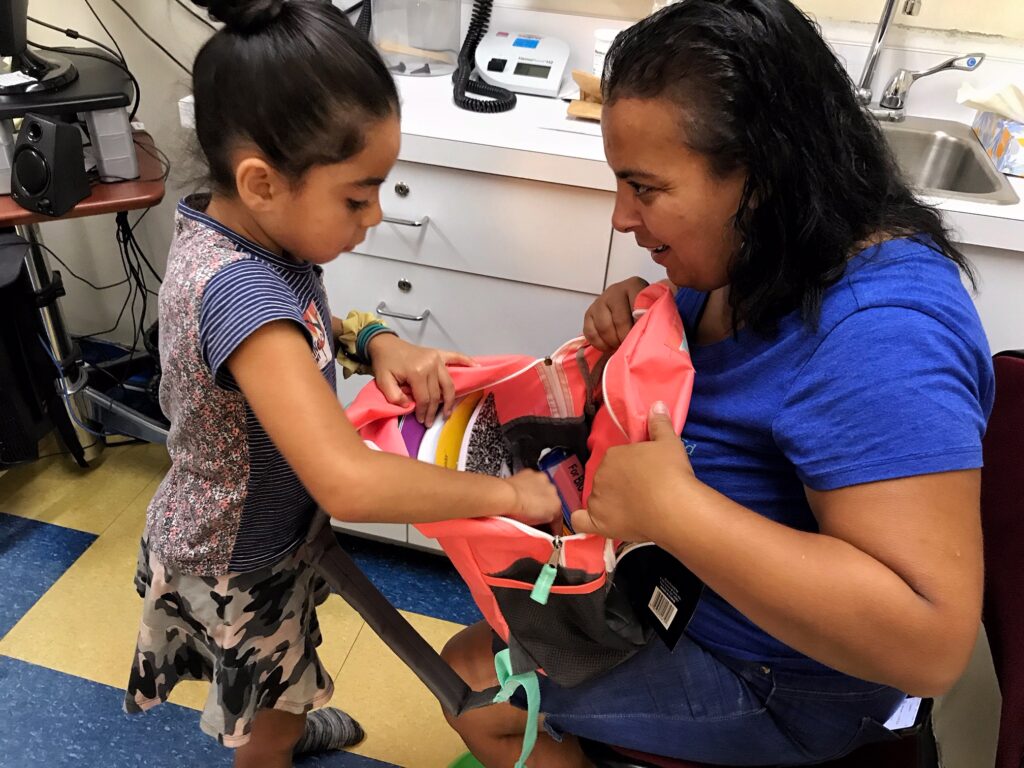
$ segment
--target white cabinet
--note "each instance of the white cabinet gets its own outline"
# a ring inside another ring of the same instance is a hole
[[[580,293],[354,254],[346,254],[324,267],[324,279],[333,312],[342,316],[353,308],[374,310],[383,302],[382,314],[391,312],[424,319],[417,320],[388,317],[387,322],[403,338],[415,343],[473,354],[517,353],[543,356],[553,351],[564,341],[581,332],[583,314],[597,294]],[[339,398],[347,404],[369,379],[354,377],[339,384]]]
[[[605,192],[400,161],[381,193],[385,215],[405,222],[380,224],[354,254],[344,254],[324,267],[324,281],[334,315],[343,316],[351,309],[377,311],[402,337],[415,343],[473,354],[515,353],[544,356],[581,331],[584,312],[605,285],[611,229],[612,194]],[[352,524],[335,521],[337,529],[435,551],[439,547],[411,526],[392,524]],[[370,378],[355,377],[339,383],[339,400],[349,403]]]
[[[385,221],[369,233],[358,252],[389,259],[595,294],[602,290],[612,228],[610,221],[614,197],[608,192],[399,161],[380,192]]]

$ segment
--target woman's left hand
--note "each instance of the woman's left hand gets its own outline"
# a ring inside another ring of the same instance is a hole
[[[455,388],[445,364],[472,366],[477,365],[472,359],[459,353],[418,346],[405,341],[390,333],[382,333],[372,338],[367,347],[377,385],[390,403],[407,406],[412,398],[416,405],[415,414],[416,419],[427,426],[432,426],[441,405],[446,418],[450,414],[455,402]]]
[[[604,457],[595,476],[587,508],[575,512],[572,517],[573,528],[578,533],[594,533],[616,540],[636,542],[657,540],[660,524],[678,517],[674,513],[682,503],[687,484],[697,482],[684,446],[672,423],[666,407],[660,401],[651,408],[648,421],[649,441],[611,448]]]

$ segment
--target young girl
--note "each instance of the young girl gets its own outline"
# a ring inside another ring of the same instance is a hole
[[[188,197],[179,204],[175,235],[160,296],[161,403],[170,420],[171,468],[150,505],[137,582],[146,602],[125,707],[134,713],[163,702],[180,679],[213,681],[200,726],[235,752],[235,766],[287,767],[300,736],[306,750],[353,743],[363,735],[356,724],[335,709],[306,722],[306,712],[330,700],[334,684],[318,659],[317,580],[304,559],[304,543],[318,506],[333,516],[352,521],[418,522],[490,513],[508,515],[533,523],[549,522],[559,514],[557,494],[544,476],[529,471],[506,480],[460,473],[369,450],[348,422],[336,397],[334,355],[340,341],[346,357],[371,371],[390,400],[417,402],[417,417],[430,424],[439,406],[453,407],[453,388],[444,363],[471,364],[460,355],[420,348],[400,340],[373,317],[354,312],[345,322],[330,316],[319,266],[356,247],[381,219],[378,190],[397,158],[400,137],[398,96],[393,82],[378,54],[335,6],[315,0],[210,0],[204,5],[224,25],[199,52],[193,69],[197,135],[210,171],[212,194]]]

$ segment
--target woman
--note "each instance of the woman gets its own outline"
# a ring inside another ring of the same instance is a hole
[[[979,623],[982,586],[979,492],[982,435],[993,397],[993,378],[983,329],[959,275],[971,273],[934,212],[917,201],[901,180],[877,126],[857,105],[848,76],[807,18],[786,0],[683,0],[621,34],[607,57],[603,127],[607,159],[619,182],[613,224],[647,248],[675,287],[697,375],[682,444],[665,418],[652,412],[651,441],[611,451],[598,471],[588,509],[574,515],[576,529],[625,540],[654,540],[697,574],[708,587],[684,637],[672,652],[658,639],[605,676],[568,690],[545,681],[541,699],[546,724],[530,765],[548,768],[588,765],[576,736],[677,758],[732,765],[807,764],[841,756],[863,743],[890,737],[883,724],[906,693],[933,697],[948,689],[966,666]],[[504,704],[451,721],[476,756],[488,767],[510,766],[518,754],[525,715]],[[617,347],[631,326],[630,301],[645,283],[637,277],[609,288],[586,313],[585,333],[602,350]],[[491,633],[478,624],[452,639],[445,655],[477,688],[494,682]]]

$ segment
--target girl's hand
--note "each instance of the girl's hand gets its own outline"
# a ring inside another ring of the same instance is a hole
[[[594,301],[585,314],[584,325],[584,336],[590,344],[602,352],[612,352],[619,347],[634,324],[632,312],[635,298],[649,284],[640,277],[632,277],[621,282],[611,285]]]
[[[417,420],[429,427],[435,420],[439,406],[443,406],[445,417],[449,416],[455,403],[455,390],[451,377],[446,368],[446,364],[472,366],[477,365],[473,360],[459,353],[418,346],[405,341],[390,333],[381,333],[371,339],[367,348],[371,359],[375,379],[379,388],[389,402],[399,405],[408,405],[411,399],[416,403],[415,416]]]
[[[611,539],[635,542],[658,540],[659,526],[674,519],[678,520],[686,498],[688,484],[697,482],[683,444],[674,428],[665,405],[659,402],[650,411],[648,425],[650,441],[611,448],[603,459],[595,477],[587,508],[574,512],[572,518],[573,528],[578,533],[596,533]]]
[[[532,470],[524,470],[506,480],[514,488],[516,496],[515,508],[505,514],[510,517],[533,526],[546,525],[561,518],[562,512],[561,500],[554,485],[546,474]]]

